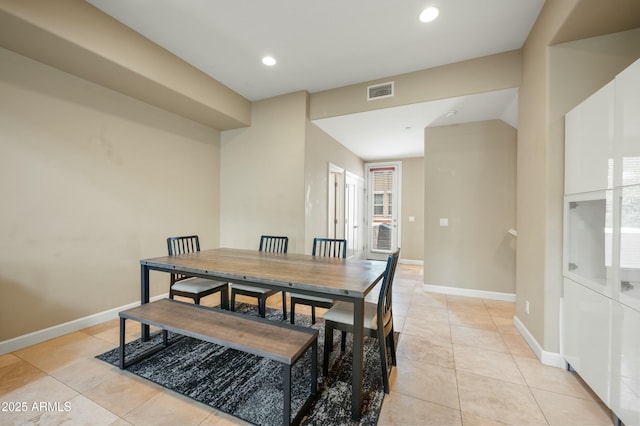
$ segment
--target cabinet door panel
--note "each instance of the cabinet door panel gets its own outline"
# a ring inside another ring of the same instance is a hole
[[[612,342],[611,395],[611,408],[626,425],[640,425],[640,313],[619,303],[614,302],[614,317]]]
[[[572,194],[613,188],[613,164],[614,160],[613,129],[614,82],[610,82],[594,94],[566,114],[565,119],[565,194]]]
[[[613,191],[608,190],[565,196],[564,259],[564,276],[593,290],[610,297],[617,283],[613,274],[613,266],[612,262],[613,252]]]
[[[615,80],[615,137],[616,169],[615,186],[640,184],[640,59],[620,73]]]
[[[610,339],[611,331],[611,299],[606,297],[570,280],[564,278],[564,354],[567,361],[604,403],[609,404],[609,360],[611,343]]]
[[[622,195],[620,205],[620,256],[619,279],[620,284],[619,301],[635,309],[640,311],[640,185],[635,185],[622,188],[621,193]]]

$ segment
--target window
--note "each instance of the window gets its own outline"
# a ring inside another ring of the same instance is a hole
[[[384,194],[382,193],[376,193],[378,194],[374,194],[374,198],[373,205],[374,215],[384,215]]]

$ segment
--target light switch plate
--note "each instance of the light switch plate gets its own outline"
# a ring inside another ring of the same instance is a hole
[[[440,218],[440,226],[443,227],[447,227],[448,225],[448,218]]]

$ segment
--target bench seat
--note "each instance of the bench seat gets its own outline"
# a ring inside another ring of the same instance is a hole
[[[317,393],[317,330],[267,320],[238,313],[215,309],[168,299],[163,299],[120,312],[120,344],[119,353],[121,370],[161,350],[168,345],[168,331],[198,339],[277,361],[283,365],[283,378],[284,400],[283,424],[289,425],[299,423]],[[163,329],[163,344],[132,360],[125,361],[125,328],[127,319]],[[310,394],[303,406],[291,422],[291,368],[302,355],[311,348]]]

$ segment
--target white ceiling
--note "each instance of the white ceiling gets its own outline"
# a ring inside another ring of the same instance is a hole
[[[545,0],[326,0],[321,1],[309,0],[87,0],[87,1],[252,101],[302,90],[315,92],[521,48]],[[422,155],[422,129],[428,125],[449,124],[440,118],[451,108],[459,110],[453,122],[500,118],[515,126],[513,108],[516,91],[510,90],[327,119],[317,120],[319,126],[364,159],[376,159],[389,156],[376,147],[394,141],[393,158]],[[418,16],[424,8],[433,4],[440,9],[440,18],[429,24],[419,23]],[[268,53],[279,61],[271,69],[261,64],[261,58]],[[385,135],[384,144],[376,143],[374,135]],[[409,135],[420,134],[418,147]]]

